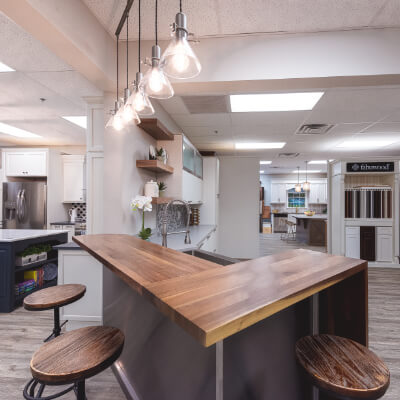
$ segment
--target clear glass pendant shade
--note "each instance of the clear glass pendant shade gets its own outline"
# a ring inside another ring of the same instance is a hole
[[[106,128],[114,126],[113,125],[113,123],[114,115],[111,115],[106,125]]]
[[[162,70],[158,65],[153,65],[146,73],[143,82],[143,86],[146,94],[150,97],[158,99],[167,99],[173,96],[174,92],[170,82]]]
[[[117,131],[121,131],[124,127],[124,122],[122,116],[117,114],[113,117],[113,121],[112,124],[113,128]]]
[[[122,117],[125,123],[132,123],[136,125],[140,124],[140,119],[133,105],[128,103],[123,106]]]
[[[166,75],[178,79],[188,79],[197,76],[201,70],[201,65],[197,57],[193,51],[186,37],[174,37],[164,53],[161,60],[161,64]]]
[[[131,104],[134,108],[137,114],[146,116],[154,114],[154,109],[148,97],[145,93],[142,86],[141,87],[140,80],[138,81],[139,83],[136,83],[134,90],[132,94],[129,98],[127,104]]]
[[[296,184],[295,187],[295,192],[299,192],[297,193],[301,192],[302,189],[301,184]]]

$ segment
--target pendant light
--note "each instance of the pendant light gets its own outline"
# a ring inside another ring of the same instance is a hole
[[[301,192],[302,188],[300,183],[299,180],[299,173],[300,167],[297,167],[298,173],[297,172],[298,176],[298,182],[295,186],[295,192],[297,192],[297,193]]]
[[[126,87],[124,90],[124,107],[122,113],[122,117],[124,122],[128,124],[131,123],[137,125],[140,123],[140,119],[133,105],[128,101],[130,96],[129,83],[129,62],[128,64],[129,56],[129,38],[128,31],[129,19],[129,15],[127,15],[126,20]]]
[[[193,51],[188,41],[187,19],[185,14],[182,11],[182,0],[180,0],[180,12],[176,14],[175,21],[172,25],[173,38],[163,55],[161,61],[165,74],[172,78],[183,79],[193,78],[199,74],[201,70],[201,65],[197,57]]]
[[[307,171],[308,161],[305,161],[306,167],[306,179],[304,183],[303,184],[303,190],[305,191],[309,191],[310,189],[310,183],[308,182]]]
[[[139,0],[139,21],[138,25],[139,29],[138,48],[138,71],[136,74],[136,79],[134,83],[134,88],[132,94],[128,100],[128,104],[131,104],[135,110],[137,114],[146,116],[154,114],[154,109],[149,99],[144,90],[142,83],[143,79],[143,75],[141,72],[141,0]]]
[[[167,99],[173,96],[174,92],[172,87],[160,64],[161,50],[158,44],[158,28],[157,24],[158,14],[158,0],[155,0],[155,45],[152,46],[152,53],[151,66],[147,72],[144,78],[143,84],[145,89],[146,94],[150,97],[158,99]]]
[[[117,93],[116,100],[114,104],[114,110],[111,111],[111,116],[106,125],[106,127],[108,127],[112,126],[115,130],[119,131],[123,129],[124,125],[124,124],[121,113],[122,105],[118,99],[119,91],[119,40],[119,36],[117,36]]]

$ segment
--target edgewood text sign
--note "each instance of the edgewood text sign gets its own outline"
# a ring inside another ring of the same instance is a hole
[[[382,172],[394,172],[394,162],[354,162],[350,163],[347,163],[347,172]]]

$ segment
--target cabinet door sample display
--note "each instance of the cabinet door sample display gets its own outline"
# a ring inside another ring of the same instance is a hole
[[[360,258],[369,261],[376,261],[375,240],[375,226],[360,226]]]
[[[345,189],[345,218],[392,218],[392,192],[391,188],[364,187]]]

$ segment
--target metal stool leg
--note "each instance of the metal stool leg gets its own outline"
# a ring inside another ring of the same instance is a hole
[[[85,387],[85,380],[78,382],[75,387],[75,392],[77,399],[78,400],[86,400]]]
[[[47,342],[54,338],[59,336],[61,333],[61,328],[68,322],[67,320],[63,322],[64,323],[60,325],[60,318],[59,307],[55,307],[54,310],[54,326],[52,334],[43,341],[46,342]]]
[[[71,391],[75,389],[75,385],[73,385],[65,389],[60,392],[53,394],[54,395],[42,396],[43,392],[46,386],[44,384],[40,383],[34,379],[31,379],[25,387],[23,393],[24,398],[27,400],[52,400],[62,396]],[[35,389],[39,384],[39,388],[36,394],[35,393]]]

